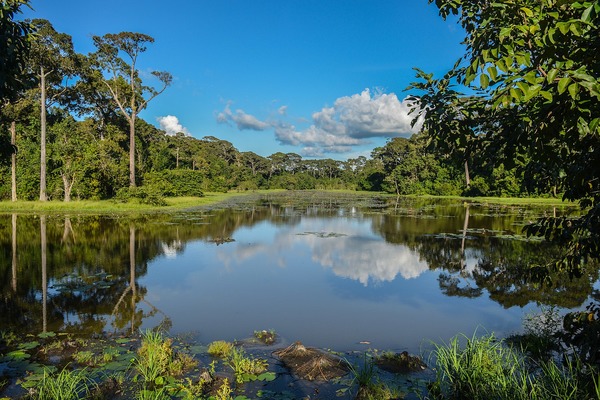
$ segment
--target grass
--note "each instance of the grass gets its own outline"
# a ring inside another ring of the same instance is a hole
[[[212,357],[226,358],[230,355],[234,348],[233,343],[220,340],[219,341],[215,341],[209,344],[208,348],[208,352]]]
[[[59,200],[42,202],[38,201],[0,201],[0,213],[16,212],[23,213],[34,213],[38,212],[57,213],[71,212],[97,214],[143,212],[165,212],[181,210],[190,208],[215,204],[235,197],[256,194],[263,194],[286,193],[285,190],[278,189],[274,190],[265,190],[221,193],[213,192],[207,192],[204,197],[179,197],[165,198],[167,206],[157,206],[140,203],[134,200],[124,203],[117,202],[113,200],[74,200],[70,202],[64,202]],[[514,198],[492,197],[472,197],[468,198],[456,196],[406,196],[417,198],[430,198],[453,199],[485,204],[516,205],[571,206],[576,207],[576,203],[563,202],[560,198]],[[396,195],[378,192],[366,192],[346,190],[314,190],[314,192],[345,194],[352,194],[364,196],[383,196],[396,197]]]
[[[551,359],[537,364],[517,350],[496,339],[493,334],[480,337],[456,336],[448,344],[436,345],[433,355],[436,359],[436,380],[429,385],[429,398],[442,399],[471,399],[475,400],[500,399],[530,400],[561,399],[565,400],[586,399],[600,399],[597,392],[593,394],[593,388],[589,387],[589,368],[573,361],[560,364],[556,360]]]
[[[25,213],[47,212],[52,213],[58,213],[71,212],[95,214],[142,212],[166,212],[186,209],[189,208],[214,204],[224,201],[233,197],[248,195],[251,192],[237,193],[231,192],[229,193],[206,193],[204,197],[186,197],[166,198],[167,206],[156,206],[145,204],[141,204],[136,201],[121,203],[111,200],[74,200],[70,202],[56,201],[49,201],[45,202],[35,201],[16,201],[18,202],[4,201],[0,201],[0,213],[14,212]]]
[[[54,400],[59,399],[63,400],[78,399],[85,397],[91,392],[90,388],[96,385],[88,376],[86,370],[82,369],[78,370],[69,370],[65,368],[57,374],[51,374],[45,371],[40,380],[36,383],[30,396],[34,399],[45,400]]]

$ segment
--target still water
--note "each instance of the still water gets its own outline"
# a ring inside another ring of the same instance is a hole
[[[265,197],[250,196],[210,209],[196,209],[176,213],[132,216],[0,214],[0,329],[25,332],[60,331],[95,333],[126,333],[163,324],[174,333],[189,333],[202,342],[248,338],[255,330],[274,329],[284,344],[298,340],[309,346],[347,351],[371,348],[416,352],[431,341],[445,341],[460,332],[470,335],[477,329],[504,335],[520,330],[524,315],[535,311],[542,305],[554,305],[566,309],[585,305],[598,279],[597,269],[574,281],[559,275],[551,276],[553,286],[544,286],[527,278],[522,267],[541,264],[558,251],[540,242],[525,239],[520,232],[523,226],[541,215],[569,213],[569,209],[548,209],[467,204],[460,201],[404,200],[312,193],[290,193]]]

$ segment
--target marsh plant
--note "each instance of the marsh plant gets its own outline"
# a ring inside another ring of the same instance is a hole
[[[91,392],[93,388],[97,386],[89,376],[85,369],[73,370],[68,370],[65,366],[59,373],[53,374],[47,371],[44,372],[40,379],[34,382],[31,388],[29,397],[33,399],[46,400],[54,400],[58,399],[65,400],[78,399],[87,397]]]
[[[268,365],[266,360],[258,358],[254,358],[246,354],[246,352],[242,349],[233,348],[227,360],[227,363],[234,372],[237,383],[242,383],[251,380],[256,379],[258,375],[266,371]]]
[[[398,394],[387,385],[379,380],[376,370],[374,361],[365,353],[361,367],[359,366],[348,363],[352,377],[352,381],[351,385],[355,384],[359,387],[355,398],[358,400],[389,400],[397,398]]]
[[[276,339],[276,335],[275,331],[271,329],[272,330],[266,330],[254,331],[254,337],[261,342],[267,345],[270,345],[274,343]]]
[[[211,356],[221,358],[226,358],[230,355],[234,348],[234,344],[230,342],[219,340],[220,341],[215,341],[209,344],[208,348],[208,352]]]
[[[533,361],[517,350],[490,334],[480,337],[474,335],[471,339],[463,335],[455,337],[448,344],[436,345],[432,356],[437,359],[436,378],[429,388],[429,397],[437,399],[513,399],[517,400],[544,399],[600,399],[588,384],[591,370],[580,363],[567,361],[563,366],[552,359],[539,363],[537,368],[532,369]]]
[[[136,370],[146,384],[155,385],[163,385],[166,381],[167,376],[181,375],[186,370],[195,367],[198,363],[190,356],[183,353],[175,353],[172,339],[166,337],[159,331],[152,331],[148,330],[142,334],[142,343],[133,362]]]

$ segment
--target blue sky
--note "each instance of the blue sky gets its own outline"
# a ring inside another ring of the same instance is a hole
[[[76,51],[83,53],[94,51],[91,36],[126,31],[145,33],[156,39],[137,63],[142,71],[169,71],[174,77],[173,85],[151,102],[141,116],[147,121],[169,132],[183,131],[195,137],[214,136],[231,142],[241,151],[252,151],[265,157],[278,151],[298,153],[305,158],[324,157],[344,160],[362,155],[368,156],[373,148],[384,144],[390,137],[411,135],[404,90],[414,78],[413,66],[439,75],[447,71],[463,53],[461,28],[454,22],[441,20],[435,6],[423,0],[173,0],[166,2],[145,0],[30,0],[34,10],[24,12],[25,18],[44,18],[50,20],[56,30],[72,35]]]

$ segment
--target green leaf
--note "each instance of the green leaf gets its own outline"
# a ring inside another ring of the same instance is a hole
[[[591,17],[594,7],[594,5],[592,5],[586,9],[583,13],[580,20],[586,23],[591,23],[592,18]]]
[[[54,337],[57,335],[53,332],[51,331],[49,332],[44,332],[37,335],[38,337],[43,339],[46,338]]]
[[[256,377],[257,380],[262,381],[268,382],[272,381],[276,379],[276,373],[272,372],[266,372],[261,374]]]
[[[487,86],[488,88],[490,82],[489,77],[485,74],[481,74],[480,77],[480,85],[482,89],[487,89]]]
[[[570,86],[569,84],[568,90],[572,98],[575,100],[579,91],[579,85],[575,82],[573,82]]]
[[[564,93],[568,85],[571,81],[571,78],[567,76],[560,79],[558,85],[558,93],[560,94]]]
[[[498,75],[497,67],[491,66],[487,68],[487,71],[492,81],[495,81]]]
[[[525,16],[532,18],[534,14],[532,10],[526,7],[521,7],[521,11],[522,11],[527,15]]]
[[[553,100],[553,96],[551,92],[545,91],[540,91],[540,95],[550,102],[554,101]]]
[[[548,83],[553,83],[558,73],[558,69],[554,68],[548,72],[546,78]]]

